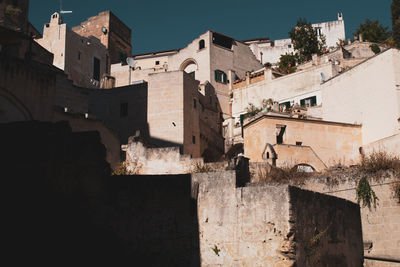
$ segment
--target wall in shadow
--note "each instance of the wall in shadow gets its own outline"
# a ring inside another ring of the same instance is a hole
[[[109,164],[105,160],[105,150],[97,132],[72,133],[68,123],[50,123],[26,122],[22,123],[0,124],[2,135],[0,143],[3,167],[1,193],[5,200],[2,216],[5,230],[3,241],[7,246],[4,252],[7,261],[17,266],[37,263],[43,266],[107,265],[114,266],[200,266],[196,196],[192,197],[190,175],[172,176],[110,176]]]

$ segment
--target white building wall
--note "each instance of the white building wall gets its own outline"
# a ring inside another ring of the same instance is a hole
[[[300,100],[306,98],[313,96],[316,96],[317,100],[317,105],[321,105],[321,97],[320,86],[322,82],[321,73],[324,73],[325,77],[328,79],[332,77],[334,72],[331,62],[330,62],[288,75],[274,79],[268,78],[268,70],[266,74],[267,78],[263,81],[238,88],[233,90],[233,98],[232,113],[236,120],[241,114],[246,113],[246,107],[251,103],[258,107],[262,106],[262,100],[270,98],[280,103],[288,101],[300,104]]]
[[[365,145],[393,135],[399,134],[400,102],[399,96],[400,66],[400,51],[395,49],[390,49],[376,56],[340,75],[326,82],[322,87],[322,108],[324,120],[341,122],[362,124],[362,131],[363,145]]]
[[[279,60],[281,55],[293,53],[295,52],[293,45],[290,38],[286,39],[274,40],[274,46],[265,47],[264,43],[253,43],[249,45],[254,54],[261,63],[264,64],[268,62],[274,64],[280,61]],[[338,20],[334,21],[312,24],[313,28],[315,29],[319,28],[321,33],[325,36],[326,40],[326,46],[329,48],[334,48],[339,41],[338,39],[345,40],[345,29],[343,17],[339,12],[338,16]],[[260,51],[263,55],[262,54],[262,61]]]

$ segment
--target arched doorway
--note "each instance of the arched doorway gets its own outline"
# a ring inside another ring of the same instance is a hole
[[[196,61],[194,59],[190,58],[191,59],[187,59],[181,64],[180,69],[182,71],[184,71],[189,74],[192,75],[193,78],[196,78],[196,72],[198,69],[198,65]]]

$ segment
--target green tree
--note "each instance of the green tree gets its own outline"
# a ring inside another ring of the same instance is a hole
[[[297,59],[296,55],[290,54],[284,54],[286,55],[281,55],[278,64],[279,68],[283,70],[288,73],[292,73],[296,71],[296,63]]]
[[[322,55],[326,45],[325,38],[322,34],[319,38],[316,32],[310,23],[305,19],[300,18],[297,22],[296,26],[292,28],[289,34],[290,37],[294,46],[294,49],[297,50],[298,56],[297,61],[300,63],[311,59],[313,54]]]
[[[392,25],[392,29],[394,45],[399,48],[400,48],[400,0],[393,0],[391,5]]]
[[[385,27],[381,25],[378,21],[379,20],[373,21],[372,21],[368,19],[367,18],[364,24],[360,24],[355,33],[357,37],[360,33],[362,36],[364,41],[367,41],[377,43],[381,43],[387,40],[391,35],[392,34],[388,31],[388,27]]]

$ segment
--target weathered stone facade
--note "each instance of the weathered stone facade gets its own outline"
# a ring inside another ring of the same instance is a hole
[[[360,154],[359,149],[362,143],[361,136],[361,126],[350,124],[330,122],[318,120],[301,119],[272,113],[263,113],[258,116],[245,122],[243,129],[244,135],[244,148],[245,156],[249,158],[253,162],[268,162],[280,167],[291,167],[301,164],[306,164],[312,166],[315,170],[319,171],[323,170],[327,167],[339,164],[352,165],[358,163],[360,159]]]
[[[64,71],[73,82],[77,86],[89,88],[99,88],[101,77],[109,72],[109,57],[107,49],[98,39],[92,36],[86,37],[80,35],[70,29],[62,20],[62,16],[56,12],[52,15],[49,23],[44,25],[43,37],[35,41],[50,52],[54,54],[54,58],[53,65]]]
[[[103,45],[108,49],[110,57],[109,60],[110,60],[109,64],[119,63],[123,62],[125,64],[125,59],[131,55],[132,48],[131,41],[131,29],[129,28],[119,19],[110,11],[105,11],[98,14],[97,16],[91,17],[87,20],[83,22],[78,26],[72,28],[72,30],[81,36],[89,37],[93,36],[100,40]]]

